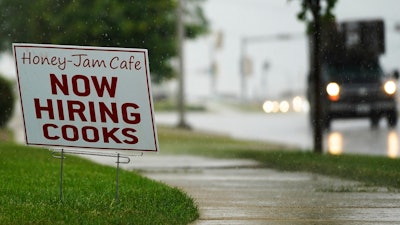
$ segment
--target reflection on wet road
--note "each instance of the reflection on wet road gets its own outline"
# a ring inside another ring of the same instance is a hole
[[[335,126],[325,135],[326,143],[326,150],[332,154],[353,153],[362,154],[381,155],[385,155],[391,158],[395,158],[399,157],[399,129],[389,129],[383,121],[377,129],[370,129],[368,120],[343,120],[341,121],[335,121]]]
[[[207,130],[227,134],[236,138],[282,143],[308,150],[312,148],[312,131],[309,125],[307,114],[303,113],[272,114],[240,112],[233,111],[221,111],[212,113],[188,113],[186,117],[188,123],[195,129]],[[399,128],[391,129],[387,127],[385,121],[381,121],[378,128],[372,129],[367,119],[358,119],[356,120],[335,120],[332,124],[331,129],[324,134],[324,151],[333,154],[361,154],[386,156],[394,158],[398,158],[400,153],[399,146]],[[173,125],[177,124],[178,119],[176,113],[156,113],[156,121],[161,124],[168,124]]]

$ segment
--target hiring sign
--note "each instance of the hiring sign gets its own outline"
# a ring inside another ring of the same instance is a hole
[[[146,49],[135,49],[71,46],[27,44],[13,44],[13,48],[17,71],[18,83],[24,122],[26,143],[33,145],[76,147],[104,149],[150,151],[158,151],[158,144],[151,93],[148,53]]]

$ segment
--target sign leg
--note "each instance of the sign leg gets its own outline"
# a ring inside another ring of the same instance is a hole
[[[121,154],[117,153],[117,160],[116,165],[117,163],[116,172],[116,194],[115,198],[117,205],[119,202],[119,169],[120,159],[120,155]]]
[[[64,151],[62,148],[61,152],[60,165],[60,201],[62,204],[63,194],[63,167],[64,155]]]

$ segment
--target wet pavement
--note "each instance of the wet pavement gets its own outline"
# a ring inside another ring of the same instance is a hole
[[[293,224],[400,224],[400,193],[384,188],[368,187],[356,182],[332,178],[308,173],[292,172],[283,172],[260,167],[255,161],[247,160],[232,160],[216,159],[192,156],[168,155],[161,154],[145,154],[141,156],[131,158],[132,163],[120,166],[128,170],[135,170],[150,178],[181,189],[193,198],[198,205],[200,212],[200,218],[192,224],[197,225],[226,225]],[[24,142],[22,122],[20,118],[14,118],[10,125],[15,131],[17,141]],[[115,158],[85,156],[98,163],[115,166]]]
[[[255,161],[247,160],[233,160],[215,159],[192,156],[171,156],[159,154],[153,154],[132,158],[132,163],[122,166],[126,169],[139,171],[147,177],[181,189],[194,198],[199,207],[200,213],[200,218],[192,224],[199,225],[226,225],[291,224],[400,224],[400,194],[385,188],[369,187],[357,182],[338,179],[308,173],[292,172],[283,172],[260,167]],[[91,156],[89,158],[102,164],[113,165],[116,160]]]

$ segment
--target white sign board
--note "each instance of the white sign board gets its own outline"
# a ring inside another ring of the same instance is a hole
[[[25,130],[27,144],[53,146],[124,150],[153,151],[158,151],[158,144],[151,93],[148,53],[146,49],[135,49],[71,46],[54,45],[20,44],[14,43],[13,48],[16,65]]]

